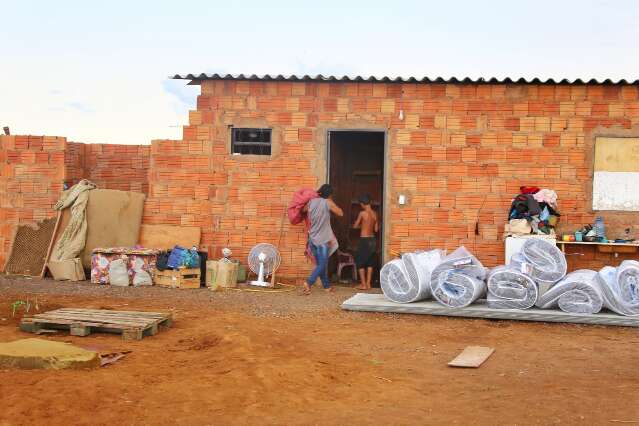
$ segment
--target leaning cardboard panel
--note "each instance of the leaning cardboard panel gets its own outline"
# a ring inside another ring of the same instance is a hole
[[[199,248],[201,233],[200,227],[185,226],[165,225],[142,224],[140,229],[139,244],[145,248],[160,249],[164,250],[171,249],[176,245],[188,248],[195,246]]]
[[[85,278],[84,270],[80,258],[71,259],[60,261],[49,261],[47,265],[52,275],[55,280],[83,281]]]
[[[91,269],[91,257],[93,249],[100,247],[134,247],[137,243],[142,217],[145,195],[141,193],[114,190],[96,189],[91,191],[86,211],[88,226],[86,244],[81,256],[83,266],[87,269]]]

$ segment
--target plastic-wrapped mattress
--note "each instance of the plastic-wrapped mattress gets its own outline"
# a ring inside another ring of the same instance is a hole
[[[452,253],[444,258],[440,264],[432,271],[430,283],[433,297],[442,304],[449,307],[464,307],[469,305],[486,294],[486,270],[480,262],[464,247],[460,247]]]
[[[440,250],[430,250],[430,251],[410,253],[404,254],[401,259],[394,259],[384,265],[380,272],[380,280],[381,288],[385,296],[390,300],[397,303],[408,303],[423,300],[431,297],[430,280],[430,275],[433,268],[440,263],[445,253]]]
[[[558,307],[564,312],[590,314],[598,313],[602,309],[603,303],[603,297],[598,283],[596,279],[597,272],[585,269],[575,271],[565,276],[565,278],[553,285],[547,292],[540,296],[537,306],[543,309],[555,308]]]
[[[499,266],[492,269],[489,274],[487,280],[487,298],[488,306],[494,308],[519,309],[526,309],[531,307],[537,302],[538,294],[538,287],[534,280],[528,275],[521,272],[510,266]]]
[[[639,262],[632,260],[624,260],[618,268],[607,266],[601,269],[597,275],[597,280],[601,288],[604,300],[605,307],[621,315],[630,316],[639,315]]]
[[[528,239],[523,245],[520,252],[514,255],[511,260],[511,265],[522,271],[528,266],[531,277],[537,282],[541,284],[552,284],[560,280],[566,275],[567,269],[567,264],[565,256],[555,244],[542,239]]]

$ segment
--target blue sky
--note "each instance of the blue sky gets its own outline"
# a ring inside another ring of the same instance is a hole
[[[639,57],[636,42],[639,38],[639,2],[622,0],[610,1],[416,1],[386,2],[364,1],[156,1],[0,1],[0,125],[10,125],[13,133],[59,135],[86,142],[143,144],[159,138],[178,138],[188,110],[194,108],[198,88],[185,86],[183,81],[168,81],[167,76],[177,73],[223,72],[238,73],[312,74],[470,77],[639,78]]]

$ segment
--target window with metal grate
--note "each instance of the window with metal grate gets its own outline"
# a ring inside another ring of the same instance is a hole
[[[271,142],[272,130],[270,129],[256,128],[233,128],[231,135],[231,154],[248,155],[262,155],[271,156]]]

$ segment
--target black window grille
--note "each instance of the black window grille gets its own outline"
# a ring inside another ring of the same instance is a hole
[[[231,146],[232,154],[253,155],[271,155],[271,141],[272,131],[271,129],[249,128],[232,128],[232,142]]]

